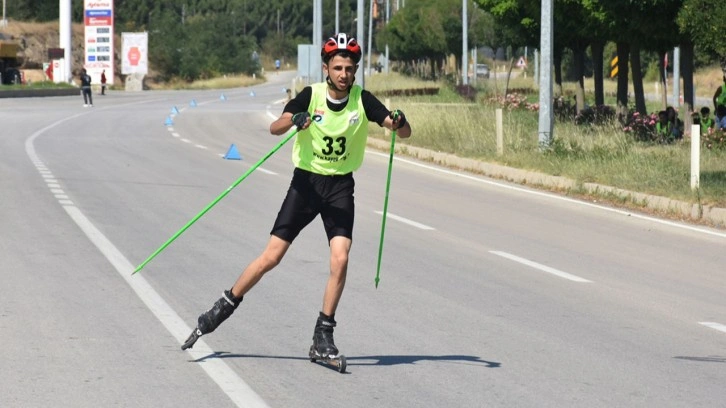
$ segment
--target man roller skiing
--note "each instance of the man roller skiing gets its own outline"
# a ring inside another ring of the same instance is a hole
[[[270,238],[263,252],[245,268],[234,284],[210,309],[199,316],[197,326],[182,346],[182,350],[192,347],[199,337],[212,332],[233,313],[249,290],[269,271],[279,264],[295,237],[319,214],[327,234],[330,252],[330,272],[325,289],[322,306],[314,329],[312,353],[323,358],[334,358],[339,354],[333,339],[333,331],[336,326],[335,313],[344,289],[354,221],[354,185],[353,172],[359,168],[363,160],[370,121],[397,132],[397,137],[406,138],[411,135],[411,128],[401,110],[390,112],[374,95],[354,84],[356,71],[362,54],[360,46],[355,39],[340,33],[325,42],[321,50],[322,66],[327,81],[305,87],[296,97],[287,103],[281,116],[270,125],[271,135],[283,135],[295,125],[299,131],[294,142],[292,158],[295,167],[289,189],[280,209],[270,234]]]

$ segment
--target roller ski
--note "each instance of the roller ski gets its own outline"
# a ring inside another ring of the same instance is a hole
[[[236,299],[230,290],[226,290],[220,299],[218,299],[210,309],[199,316],[197,326],[182,345],[180,349],[184,350],[192,348],[195,343],[201,336],[212,332],[223,322],[230,317],[242,301],[242,297]]]
[[[309,357],[311,362],[319,362],[336,368],[341,373],[345,373],[347,365],[346,356],[339,354],[338,348],[334,345],[333,332],[336,323],[334,319],[325,315],[321,312],[316,324],[314,332],[313,341],[309,351]]]

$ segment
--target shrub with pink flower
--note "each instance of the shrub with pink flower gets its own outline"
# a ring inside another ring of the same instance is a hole
[[[657,141],[656,124],[658,120],[658,113],[652,113],[648,115],[642,115],[636,111],[630,111],[628,114],[623,127],[623,131],[633,135],[634,139],[638,141]]]
[[[707,133],[701,135],[701,145],[709,149],[721,149],[726,148],[726,131],[709,128]]]
[[[539,111],[539,104],[533,103],[528,102],[526,96],[518,93],[511,93],[504,96],[500,96],[489,98],[488,100],[490,103],[497,104],[508,110],[523,109],[534,111]]]

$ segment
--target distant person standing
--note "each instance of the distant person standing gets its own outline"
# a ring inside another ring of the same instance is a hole
[[[716,122],[718,122],[723,118],[719,114],[719,106],[723,106],[726,107],[726,73],[723,77],[724,83],[715,91],[713,98],[713,102],[716,115]]]
[[[103,70],[101,74],[101,95],[105,95],[106,86],[107,80],[105,73],[105,70]]]
[[[276,73],[280,73],[279,72],[281,65],[281,61],[278,59],[276,59],[275,62]]]
[[[91,77],[87,73],[86,69],[83,69],[80,77],[81,83],[81,88],[84,101],[84,107],[92,107],[93,105],[92,101],[91,84]]]

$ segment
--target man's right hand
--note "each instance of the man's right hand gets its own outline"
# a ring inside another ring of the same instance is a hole
[[[292,117],[292,121],[294,125],[298,128],[298,130],[306,129],[309,125],[311,121],[309,112],[305,111],[304,112],[300,112],[293,115]]]

